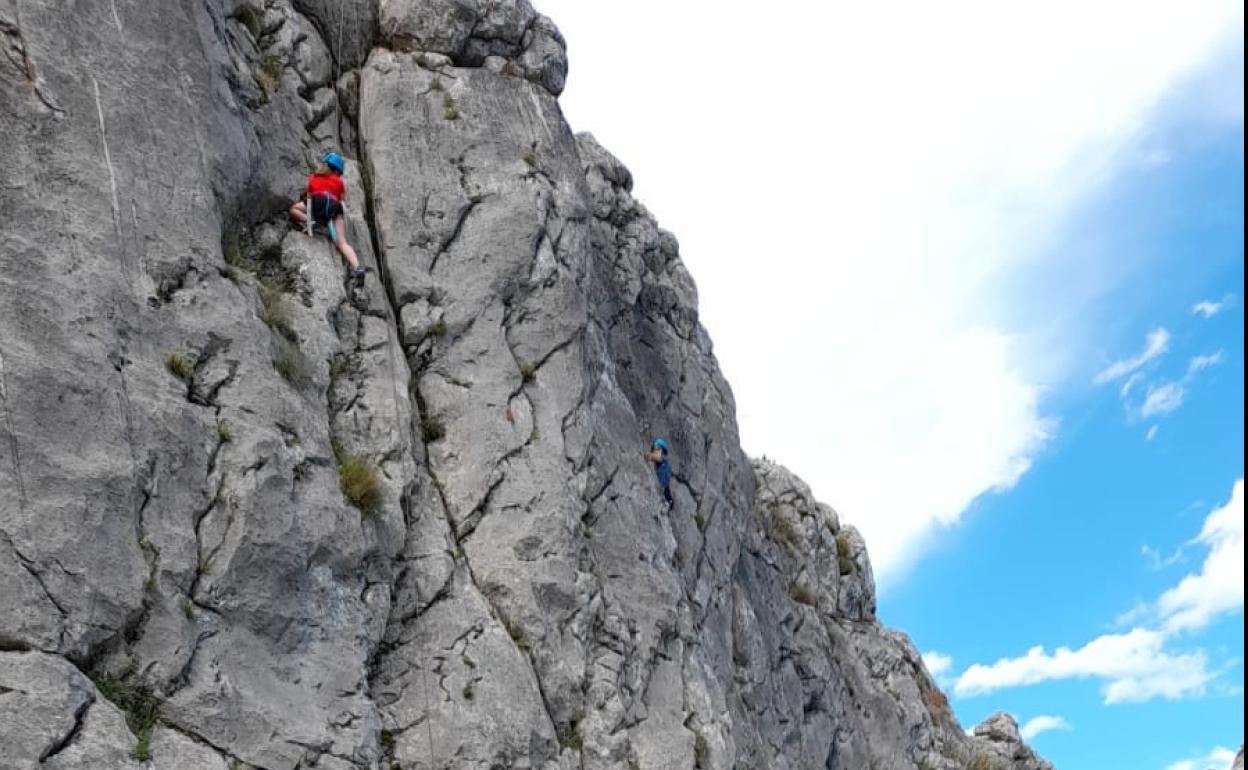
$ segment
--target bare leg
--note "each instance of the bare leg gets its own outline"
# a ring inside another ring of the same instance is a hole
[[[345,224],[342,216],[337,216],[334,221],[336,234],[336,238],[334,242],[337,249],[353,270],[359,268],[359,262],[356,254],[353,248],[347,243],[345,235]]]
[[[306,224],[308,217],[305,205],[303,201],[300,200],[293,203],[288,210],[290,217],[300,224]]]

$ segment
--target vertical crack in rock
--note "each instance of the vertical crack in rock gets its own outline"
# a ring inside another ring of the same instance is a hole
[[[19,504],[24,515],[27,504],[25,485],[22,472],[19,445],[10,405],[6,383],[5,361],[3,353],[0,351],[0,405],[3,409],[6,433],[10,451],[13,475],[18,493]]]
[[[39,757],[40,764],[44,763],[67,749],[78,737],[82,729],[87,713],[95,702],[95,697],[92,695],[81,702],[73,713],[73,724],[70,730],[56,742],[48,747]]]

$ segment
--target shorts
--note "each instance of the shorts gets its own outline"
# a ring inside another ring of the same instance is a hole
[[[319,194],[311,197],[311,209],[309,213],[317,224],[330,224],[338,217],[345,213],[341,202],[329,195]]]

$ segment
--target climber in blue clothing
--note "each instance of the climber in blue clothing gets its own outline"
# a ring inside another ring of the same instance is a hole
[[[668,456],[668,445],[664,438],[656,438],[652,445],[649,458],[655,467],[656,476],[661,487],[664,500],[669,507],[672,503],[673,499],[670,489],[671,475],[671,468]]]

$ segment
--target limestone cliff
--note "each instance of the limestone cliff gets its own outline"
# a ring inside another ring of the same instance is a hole
[[[0,255],[0,755],[4,768],[370,769],[1019,769],[1049,768],[1020,742],[1014,720],[1001,714],[967,736],[906,637],[877,624],[871,567],[861,537],[784,468],[744,457],[737,439],[733,401],[698,319],[696,290],[669,235],[632,196],[630,172],[587,134],[572,135],[556,102],[568,71],[562,36],[524,0],[111,0],[86,3],[0,0],[4,239]],[[325,149],[348,154],[349,234],[371,272],[363,289],[348,288],[331,245],[291,227],[284,211]],[[664,512],[644,449],[656,434],[673,444],[675,506]]]

